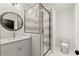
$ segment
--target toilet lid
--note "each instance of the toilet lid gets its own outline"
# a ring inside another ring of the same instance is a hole
[[[66,43],[61,43],[61,46],[67,46],[68,48],[68,44]]]

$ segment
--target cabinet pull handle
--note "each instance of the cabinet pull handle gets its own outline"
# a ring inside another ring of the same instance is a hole
[[[19,52],[19,49],[18,50]]]
[[[18,48],[18,51],[22,49],[23,48]]]
[[[21,47],[20,50],[22,49]]]

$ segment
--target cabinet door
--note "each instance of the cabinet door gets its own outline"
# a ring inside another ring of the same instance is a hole
[[[26,45],[23,45],[19,47],[18,50],[18,55],[21,56],[26,56]]]
[[[30,56],[30,39],[29,39],[25,41],[26,43],[26,44],[19,47],[18,50],[19,56]]]
[[[20,46],[19,46],[17,50],[18,50],[18,55],[21,56],[30,56],[30,50],[31,52],[30,47],[30,43],[31,43],[30,39],[26,39],[28,40],[25,40],[25,44]]]
[[[6,51],[5,55],[6,53],[6,56],[18,56],[18,52],[17,49],[11,49],[13,50]]]
[[[0,56],[6,56],[6,53],[5,52],[1,52]]]
[[[26,40],[26,55],[29,56],[31,55],[31,39],[27,39],[29,40]]]
[[[6,49],[5,45],[1,45],[3,46],[0,46],[0,56],[5,56],[5,53]]]

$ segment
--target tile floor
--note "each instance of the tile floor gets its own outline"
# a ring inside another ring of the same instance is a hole
[[[52,52],[51,53],[51,49],[47,54],[46,56],[76,56],[74,52],[70,52],[69,54],[65,54],[60,51]]]

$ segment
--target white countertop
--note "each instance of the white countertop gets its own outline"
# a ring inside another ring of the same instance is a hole
[[[21,40],[24,40],[32,37],[23,36],[19,36],[21,37],[10,38],[2,39],[0,41],[0,45],[1,45],[13,42]]]

